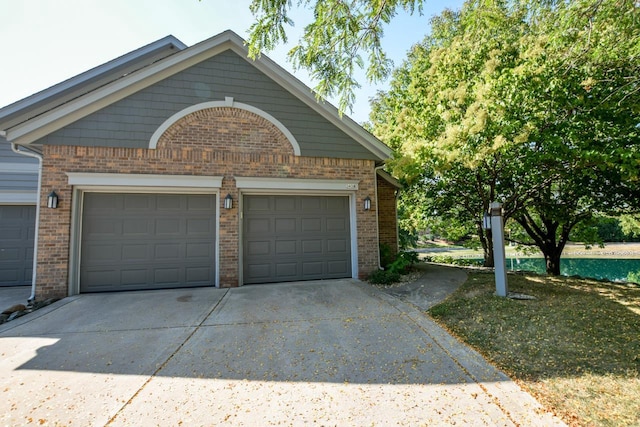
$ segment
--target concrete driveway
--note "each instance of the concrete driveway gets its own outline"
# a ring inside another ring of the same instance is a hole
[[[31,314],[0,326],[0,420],[2,425],[207,425],[452,425],[562,425],[559,421],[543,411],[535,400],[479,356],[453,339],[417,309],[364,283],[353,280],[338,280],[214,289],[208,288],[120,293],[90,294],[67,298]]]

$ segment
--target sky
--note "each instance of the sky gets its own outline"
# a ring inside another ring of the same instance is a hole
[[[229,29],[246,39],[253,17],[249,9],[250,0],[0,0],[0,108],[10,104],[159,39],[171,34],[189,47]],[[429,18],[447,8],[456,9],[462,5],[462,0],[426,0],[422,16],[400,12],[385,31],[383,47],[397,67],[401,64],[411,46],[422,40],[429,30]],[[288,31],[289,44],[267,53],[269,57],[310,87],[316,84],[304,70],[294,70],[285,55],[300,36],[307,14],[300,12],[293,15],[296,26]],[[347,115],[359,123],[367,122],[370,110],[369,100],[377,91],[386,89],[389,81],[371,85],[361,76],[357,76],[362,86],[356,93],[356,101],[352,112],[347,111]],[[333,104],[337,106],[337,100],[329,99]]]

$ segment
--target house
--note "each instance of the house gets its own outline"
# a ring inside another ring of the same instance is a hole
[[[266,56],[250,61],[243,39],[229,30],[189,48],[171,35],[27,98],[0,109],[1,162],[11,165],[4,173],[18,174],[18,164],[40,156],[42,164],[37,237],[35,293],[38,299],[89,292],[207,286],[232,287],[247,284],[338,278],[361,278],[379,268],[379,246],[382,242],[397,249],[396,198],[399,183],[381,169],[392,150],[329,104],[317,101],[312,91]],[[14,151],[27,155],[19,161]],[[58,202],[48,207],[49,198]]]

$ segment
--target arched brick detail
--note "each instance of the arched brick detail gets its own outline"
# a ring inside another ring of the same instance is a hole
[[[169,127],[162,135],[158,141],[157,149],[188,148],[212,149],[218,152],[255,153],[283,154],[287,155],[294,154],[294,150],[286,136],[273,124],[264,118],[246,110],[230,107],[218,107],[199,110],[187,115]]]

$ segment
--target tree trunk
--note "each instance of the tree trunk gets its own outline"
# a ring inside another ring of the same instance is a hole
[[[483,250],[483,259],[484,257],[483,266],[486,267],[494,267],[494,259],[492,237],[491,230],[484,230],[479,224],[479,234],[481,243]]]
[[[559,276],[560,274],[561,250],[554,250],[550,253],[544,252],[545,261],[546,265],[546,274],[554,276]]]

